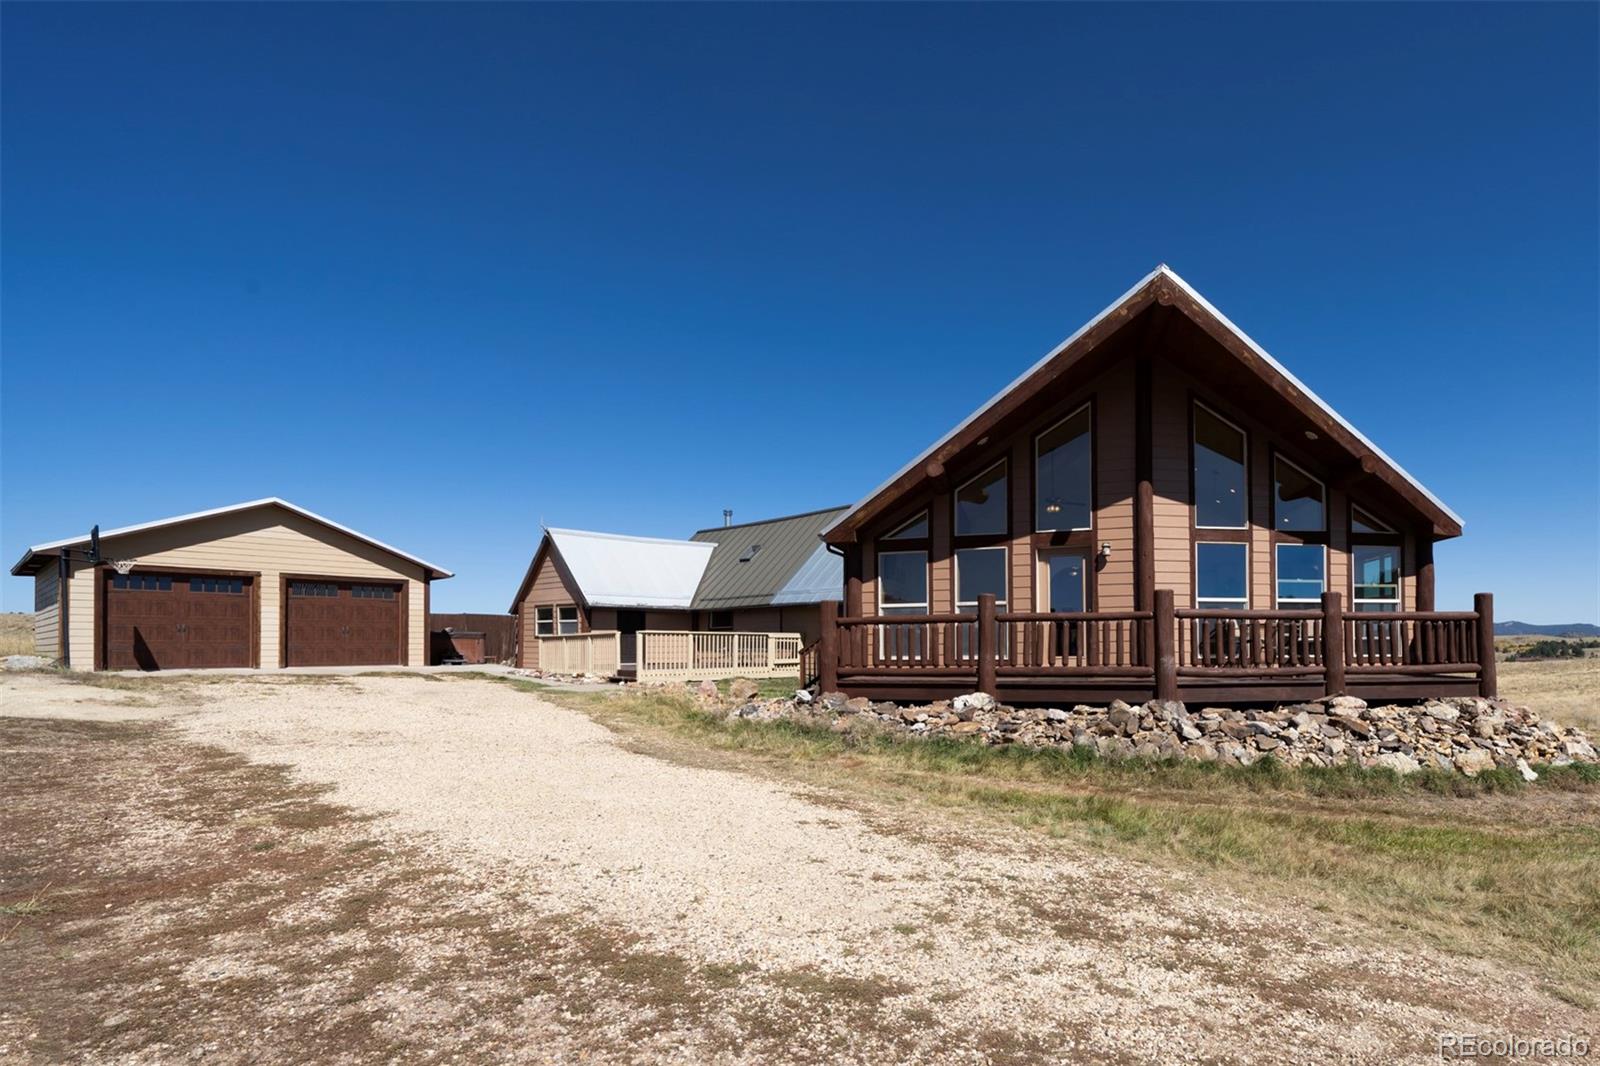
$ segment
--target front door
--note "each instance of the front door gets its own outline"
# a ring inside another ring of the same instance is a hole
[[[1039,601],[1051,613],[1077,613],[1087,610],[1087,581],[1088,557],[1086,552],[1056,550],[1039,553]],[[1078,654],[1078,625],[1052,626],[1055,655],[1069,657]]]
[[[617,614],[617,623],[619,634],[620,665],[625,668],[635,668],[637,664],[637,633],[645,627],[645,612],[634,610],[619,610]]]

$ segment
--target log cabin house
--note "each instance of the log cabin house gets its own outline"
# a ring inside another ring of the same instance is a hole
[[[1481,594],[1471,612],[1436,611],[1433,544],[1461,534],[1463,520],[1163,264],[827,528],[822,539],[844,557],[844,615],[824,604],[821,640],[806,652],[805,672],[827,689],[884,699],[933,699],[981,689],[1012,703],[1163,698],[1224,702],[1277,701],[1340,693],[1388,699],[1494,692],[1492,600]]]

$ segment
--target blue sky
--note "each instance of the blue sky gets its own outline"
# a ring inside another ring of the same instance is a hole
[[[31,542],[277,494],[459,571],[434,591],[439,610],[505,610],[543,523],[675,536],[718,522],[724,506],[744,520],[854,501],[1162,260],[1166,262],[1467,518],[1467,536],[1438,550],[1440,607],[1495,590],[1502,619],[1600,621],[1600,263],[1599,9],[1594,5],[957,6],[7,5],[3,11],[0,543],[8,566]],[[32,608],[28,582],[4,578],[4,609]]]

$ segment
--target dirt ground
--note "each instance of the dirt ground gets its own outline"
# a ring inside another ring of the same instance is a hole
[[[1436,1061],[1434,1033],[1593,1033],[1595,1017],[1535,990],[1534,976],[1397,943],[1291,903],[1241,897],[1213,883],[1020,832],[974,831],[944,811],[883,810],[774,779],[631,750],[587,716],[493,682],[412,677],[182,679],[99,688],[42,674],[0,677],[0,957],[10,1000],[0,1012],[0,1060],[61,1060],[685,1062]]]

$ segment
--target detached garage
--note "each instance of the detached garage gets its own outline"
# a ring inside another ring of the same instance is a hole
[[[88,536],[31,547],[11,570],[14,575],[34,575],[36,640],[39,654],[54,657],[73,669],[148,670],[181,668],[425,665],[430,582],[452,576],[451,572],[280,499],[271,498],[100,533],[100,561],[92,561]]]

